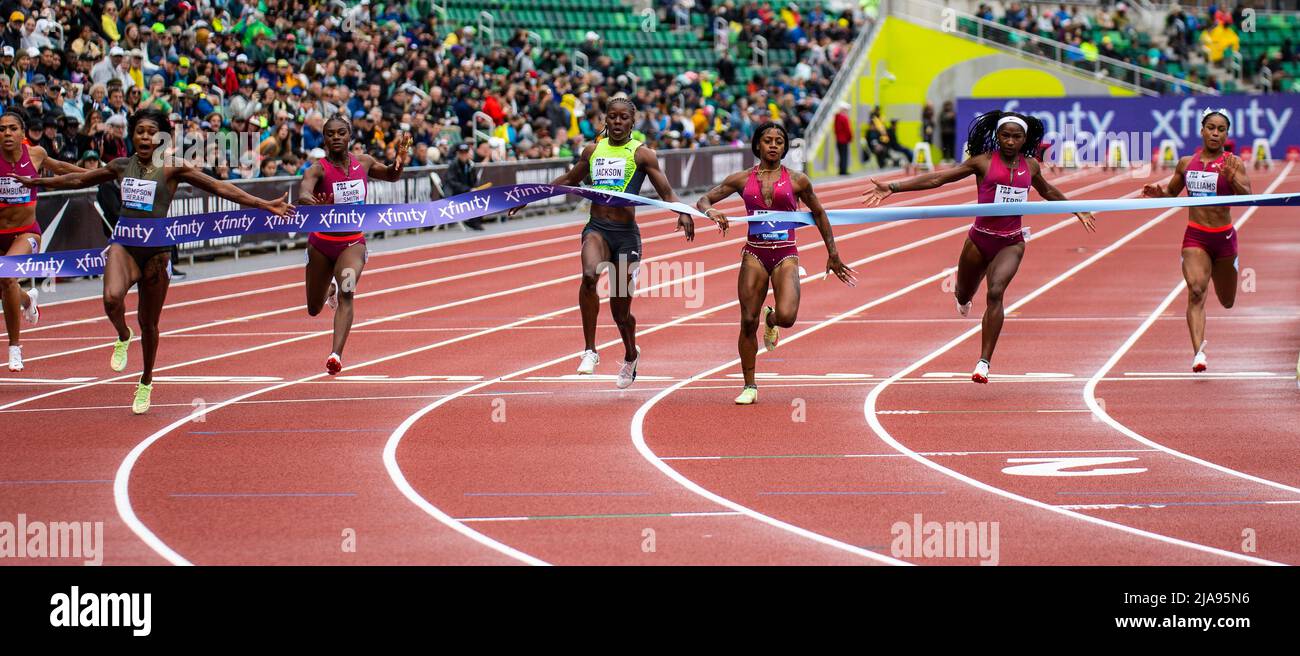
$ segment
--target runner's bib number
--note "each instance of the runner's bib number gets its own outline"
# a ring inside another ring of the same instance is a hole
[[[792,239],[791,231],[783,226],[789,226],[788,222],[767,221],[757,222],[751,221],[751,238],[762,241],[786,241]],[[755,210],[749,216],[759,216],[773,213],[772,211],[764,210]]]
[[[622,185],[625,179],[627,161],[623,158],[613,158],[597,157],[593,159],[595,165],[592,174],[593,182],[597,185]]]
[[[1028,194],[1028,188],[1020,188],[999,184],[996,188],[994,203],[1022,203],[1027,202]]]
[[[0,203],[7,204],[24,204],[31,201],[30,189],[24,186],[15,179],[11,177],[0,177]]]
[[[122,203],[124,208],[144,212],[153,212],[158,182],[151,180],[145,180],[131,177],[127,177],[122,180],[121,190],[122,194]]]
[[[1219,174],[1216,172],[1202,171],[1194,171],[1190,170],[1185,172],[1186,187],[1190,196],[1201,197],[1217,195],[1218,178]]]
[[[334,204],[344,205],[359,204],[364,203],[366,194],[365,184],[364,180],[355,180],[339,181],[333,183],[333,194]]]

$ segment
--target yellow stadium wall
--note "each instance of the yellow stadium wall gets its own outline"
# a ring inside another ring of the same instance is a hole
[[[976,42],[917,25],[895,17],[887,17],[869,50],[867,60],[858,69],[858,77],[844,90],[844,96],[825,102],[849,102],[855,141],[850,150],[850,173],[875,168],[874,160],[863,164],[860,156],[871,111],[877,104],[881,105],[886,120],[899,119],[897,133],[900,143],[909,149],[921,138],[920,117],[926,102],[932,103],[937,117],[944,101],[962,97],[1051,97],[1108,95],[1133,97],[1137,93],[1124,87],[1108,84],[1059,68],[1038,65],[1028,60]],[[806,168],[812,177],[821,177],[839,174],[833,123],[820,142]],[[881,61],[892,78],[881,76],[878,99],[876,73]],[[931,148],[936,158],[941,156],[936,142]],[[959,139],[964,127],[958,126]]]

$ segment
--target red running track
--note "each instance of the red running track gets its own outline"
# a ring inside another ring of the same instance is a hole
[[[133,418],[125,407],[136,373],[115,381],[102,375],[108,339],[95,300],[57,305],[46,316],[65,322],[30,335],[28,379],[94,378],[83,383],[0,383],[0,422],[43,426],[0,456],[0,515],[106,522],[108,563],[890,563],[890,526],[920,513],[926,521],[998,521],[1001,563],[1235,563],[1240,550],[1210,521],[1224,506],[1178,502],[1232,501],[1259,534],[1257,558],[1292,563],[1296,546],[1292,505],[1263,502],[1297,497],[1139,444],[1090,415],[1082,385],[1124,342],[1179,278],[1176,257],[1162,260],[1185,220],[1180,214],[1157,223],[1028,303],[1007,322],[993,373],[1070,373],[1070,377],[1011,377],[983,387],[924,374],[970,371],[977,347],[972,338],[882,389],[877,408],[924,413],[876,415],[908,456],[882,442],[863,415],[864,396],[975,323],[957,320],[941,282],[960,245],[963,219],[836,229],[845,261],[861,261],[859,288],[806,278],[800,321],[776,352],[759,356],[763,402],[747,409],[729,404],[739,387],[735,359],[735,273],[741,237],[703,229],[686,245],[663,213],[645,212],[641,221],[649,255],[665,253],[667,284],[635,303],[645,358],[637,385],[620,392],[611,383],[622,348],[605,347],[596,379],[574,380],[572,357],[581,346],[575,302],[577,224],[376,256],[364,276],[343,377],[327,380],[318,372],[328,346],[328,318],[308,319],[301,310],[300,270],[296,268],[177,286],[169,300],[154,411]],[[1234,347],[1255,371],[1282,371],[1295,350],[1294,266],[1280,219],[1262,209],[1242,231],[1243,266],[1255,266],[1260,290],[1210,320],[1212,365],[1230,366]],[[1146,399],[1164,399],[1168,423],[1201,426],[1224,392],[1179,399],[1177,386],[1291,384],[1260,378],[1112,382],[1127,371],[1179,371],[1188,357],[1130,366],[1127,360],[1171,349],[1182,324],[1159,320],[1097,388],[1117,422],[1151,417]],[[1033,241],[1008,303],[1108,248],[1153,216],[1108,214],[1096,236],[1069,224]],[[1144,473],[1067,478],[1005,475],[1006,458],[1100,455],[1137,458]],[[1296,470],[1272,454],[1181,442],[1137,422],[1132,429],[1208,460],[1281,481]],[[1094,198],[1123,196],[1145,182],[1088,172],[1058,182],[1064,191]],[[856,206],[859,181],[820,188],[829,207]],[[961,203],[974,195],[965,186],[910,202]],[[805,239],[803,265],[815,275],[824,260],[819,246]],[[1109,390],[1112,385],[1154,385],[1167,393],[1138,397]],[[1276,252],[1252,249],[1252,236],[1274,225]],[[1000,491],[1000,495],[924,465],[925,458]],[[1247,323],[1256,332],[1216,342],[1213,335]],[[1275,403],[1256,423],[1286,419]],[[605,311],[599,339],[617,340]],[[921,565],[977,560],[903,558]],[[1280,422],[1272,440],[1287,446]],[[1037,230],[1060,220],[1030,221]]]

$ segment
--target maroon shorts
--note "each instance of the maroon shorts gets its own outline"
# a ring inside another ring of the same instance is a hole
[[[770,247],[748,243],[742,250],[742,259],[744,253],[748,253],[756,258],[763,266],[770,276],[778,265],[786,259],[799,257],[797,247],[792,244],[784,246]]]
[[[1010,236],[1001,236],[978,230],[973,226],[968,232],[968,237],[980,252],[986,263],[991,263],[996,255],[1004,248],[1025,241],[1023,232],[1019,231]]]
[[[1208,253],[1212,261],[1224,258],[1234,258],[1238,255],[1237,233],[1231,224],[1218,228],[1211,228],[1190,222],[1185,232],[1182,248],[1198,248]]]
[[[366,242],[364,234],[360,233],[344,236],[336,236],[317,233],[309,233],[308,243],[332,262],[336,261],[348,247],[359,244],[365,246]],[[363,255],[363,264],[368,258],[368,252]]]
[[[27,238],[31,236],[40,236],[42,233],[39,223],[34,221],[33,223],[8,230],[0,231],[0,255],[7,254],[11,246],[20,238]],[[32,251],[35,252],[35,246]]]

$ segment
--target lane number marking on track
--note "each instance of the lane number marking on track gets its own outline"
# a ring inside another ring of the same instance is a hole
[[[1008,458],[1007,463],[1026,463],[1007,467],[1002,470],[1003,474],[1022,476],[1044,476],[1063,477],[1116,475],[1141,473],[1148,470],[1144,468],[1119,468],[1102,466],[1137,461],[1136,457],[1054,457],[1050,458]],[[1086,467],[1091,469],[1077,469]]]

